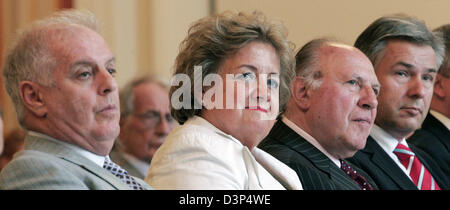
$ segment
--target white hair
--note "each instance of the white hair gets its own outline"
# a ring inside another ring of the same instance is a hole
[[[81,11],[72,9],[57,12],[48,18],[36,21],[19,33],[19,35],[12,47],[7,54],[3,70],[3,74],[5,78],[5,89],[10,96],[14,104],[19,122],[24,127],[23,121],[25,114],[25,108],[19,94],[19,82],[25,80],[35,82],[44,85],[51,85],[54,83],[53,76],[53,70],[56,66],[59,59],[51,53],[51,41],[67,33],[54,33],[64,31],[72,31],[78,27],[86,27],[99,33],[98,21],[90,11]]]

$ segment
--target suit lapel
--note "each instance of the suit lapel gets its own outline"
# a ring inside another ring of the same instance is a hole
[[[280,120],[278,120],[273,129],[274,133],[268,135],[273,135],[275,139],[286,145],[295,151],[301,154],[311,161],[314,166],[324,173],[328,175],[330,179],[334,180],[336,184],[338,184],[347,189],[360,189],[358,185],[338,167],[324,154],[310,143],[285,124]]]
[[[68,147],[61,143],[57,140],[53,140],[42,137],[34,136],[27,135],[25,139],[25,145],[24,149],[28,149],[35,150],[47,153],[58,157],[72,163],[77,165],[96,176],[102,179],[117,189],[131,189],[126,184],[109,172],[101,167],[97,165],[93,162],[79,155],[69,147]]]
[[[367,153],[371,154],[371,161],[376,165],[401,188],[405,190],[413,190],[417,188],[409,178],[385,152],[375,141],[370,135],[367,140],[366,146],[361,152]]]
[[[142,174],[138,169],[125,158],[123,153],[119,147],[119,144],[116,144],[111,151],[109,155],[109,156],[113,162],[117,164],[127,171],[129,175],[140,178],[145,178],[146,174]]]
[[[113,175],[113,174],[106,170],[96,165],[91,161],[86,159],[82,157],[72,156],[65,156],[60,158],[78,165],[86,170],[107,182],[111,185],[117,189],[131,189],[128,185]]]
[[[328,158],[321,152],[302,137],[286,125],[279,119],[274,126],[272,130],[273,134],[268,134],[281,143],[286,145],[290,148],[306,157],[309,160],[319,169],[330,176],[330,166],[331,160]]]
[[[434,134],[442,143],[446,148],[446,150],[450,151],[450,139],[449,141],[450,136],[450,132],[445,125],[435,118],[432,114],[428,113],[427,117],[423,123],[423,127],[427,130]]]

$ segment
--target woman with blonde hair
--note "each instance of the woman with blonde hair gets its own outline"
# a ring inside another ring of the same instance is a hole
[[[182,75],[189,77],[190,81],[176,84],[170,90],[172,115],[181,125],[173,130],[168,136],[153,158],[146,180],[154,189],[303,189],[295,172],[278,160],[256,147],[269,132],[275,121],[276,116],[280,113],[289,97],[289,84],[294,74],[295,61],[293,54],[293,45],[286,40],[285,27],[280,23],[269,21],[260,11],[249,14],[227,12],[201,19],[191,26],[187,37],[182,43],[175,64],[175,77]],[[181,100],[185,100],[182,105],[176,103]],[[179,93],[190,93],[185,95]]]

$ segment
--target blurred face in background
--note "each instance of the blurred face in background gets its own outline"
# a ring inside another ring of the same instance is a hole
[[[120,141],[126,152],[143,161],[150,163],[154,154],[164,141],[166,137],[176,124],[170,113],[170,108],[168,91],[156,83],[143,83],[133,88],[133,112],[123,120],[121,127]]]

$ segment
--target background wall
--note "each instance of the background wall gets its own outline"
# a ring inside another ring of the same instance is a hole
[[[345,0],[334,1],[330,0],[313,1],[305,0],[151,0],[0,0],[0,56],[4,55],[5,50],[10,44],[14,37],[14,32],[34,20],[46,16],[59,9],[69,7],[90,10],[96,15],[102,24],[102,34],[116,55],[117,61],[116,66],[118,71],[117,78],[120,87],[137,75],[147,73],[157,74],[169,80],[174,60],[178,52],[179,43],[183,40],[191,23],[196,20],[207,15],[228,10],[251,12],[256,9],[265,13],[268,17],[283,21],[289,31],[289,39],[296,44],[297,49],[311,39],[326,36],[334,37],[352,45],[358,34],[379,16],[397,13],[404,13],[415,16],[425,21],[430,28],[435,28],[444,24],[450,23],[450,0],[379,0],[375,1]],[[5,134],[18,126],[9,97],[0,87],[0,105],[4,111]]]

